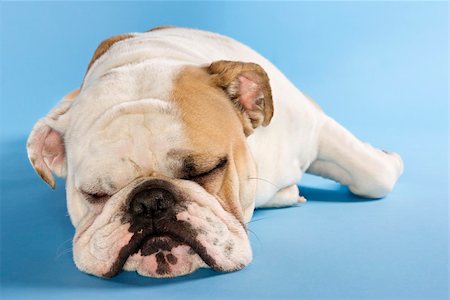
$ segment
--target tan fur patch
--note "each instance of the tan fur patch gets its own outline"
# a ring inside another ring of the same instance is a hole
[[[211,75],[207,73],[205,69],[189,66],[182,70],[174,82],[172,93],[173,100],[180,111],[187,137],[195,150],[216,157],[226,154],[228,155],[228,162],[223,176],[216,180],[212,180],[204,186],[211,194],[217,195],[224,209],[236,216],[238,220],[243,221],[242,210],[239,204],[239,195],[240,181],[246,180],[249,176],[247,172],[248,157],[246,151],[246,140],[242,124],[238,113],[233,104],[223,90],[214,85],[211,79]]]
[[[80,92],[80,89],[75,89],[77,90],[74,90],[64,96],[63,98],[67,100],[72,100],[78,96]]]
[[[125,39],[133,37],[133,35],[131,34],[124,34],[112,37],[111,37],[101,42],[100,44],[95,51],[88,66],[86,73],[88,72],[90,68],[98,58],[99,58],[108,51],[111,46],[116,43]]]
[[[163,26],[165,25],[161,26],[158,26],[150,29],[145,32],[151,32],[164,29],[172,28],[176,28],[176,26],[167,25]]]

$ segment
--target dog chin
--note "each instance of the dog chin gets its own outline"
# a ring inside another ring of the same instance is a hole
[[[148,239],[137,253],[130,256],[123,267],[124,270],[129,271],[135,271],[141,275],[144,276],[160,278],[165,277],[173,277],[185,275],[191,273],[200,268],[207,268],[208,266],[194,250],[190,246],[177,241],[172,238],[167,236],[161,237],[153,237]]]

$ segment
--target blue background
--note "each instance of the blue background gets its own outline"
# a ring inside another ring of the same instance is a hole
[[[137,296],[155,299],[195,298],[200,299],[220,298],[368,299],[448,299],[448,50],[448,3],[329,2],[317,3],[208,2],[132,3],[2,3],[1,7],[1,278],[2,296],[9,299],[113,298],[126,299]],[[362,139],[380,147],[401,152],[406,166],[405,172],[392,194],[381,200],[369,200],[351,196],[346,188],[326,180],[307,175],[300,184],[301,192],[310,201],[305,205],[282,209],[257,211],[250,225],[254,262],[242,271],[226,274],[205,270],[177,279],[154,279],[141,277],[133,273],[123,273],[111,280],[104,280],[79,272],[72,263],[70,247],[73,230],[66,211],[63,181],[58,181],[59,187],[54,193],[36,176],[27,161],[25,147],[26,136],[37,119],[45,115],[65,93],[79,86],[92,53],[100,41],[111,35],[144,30],[163,24],[202,28],[231,36],[251,46],[275,63],[298,87],[311,96],[332,116]]]

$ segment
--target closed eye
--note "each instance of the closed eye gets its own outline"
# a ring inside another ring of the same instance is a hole
[[[110,196],[109,194],[102,192],[98,192],[94,193],[86,192],[83,191],[82,193],[89,202],[102,202],[108,199]]]
[[[226,165],[228,161],[227,157],[223,157],[225,158],[220,159],[218,163],[211,169],[207,171],[201,173],[188,176],[185,178],[182,179],[187,179],[192,180],[201,179],[205,177],[213,175],[217,173],[223,169]]]

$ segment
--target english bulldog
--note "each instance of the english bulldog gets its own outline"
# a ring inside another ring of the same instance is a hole
[[[90,62],[81,87],[65,96],[57,106],[35,124],[27,143],[29,160],[37,173],[50,187],[55,188],[54,174],[66,178],[67,204],[69,214],[76,231],[73,241],[73,256],[76,266],[82,271],[102,277],[113,277],[122,270],[135,271],[144,276],[171,277],[187,274],[205,266],[223,272],[240,270],[252,261],[252,253],[246,228],[255,208],[290,206],[302,201],[297,184],[305,172],[329,178],[349,187],[350,192],[363,197],[382,198],[390,192],[403,170],[403,162],[398,154],[377,149],[359,140],[346,129],[324,113],[320,107],[292,84],[273,64],[253,50],[232,38],[209,32],[185,28],[157,27],[147,32],[125,34],[109,38],[99,45]]]

